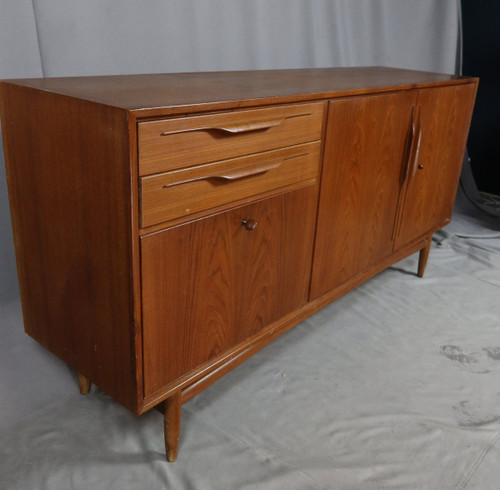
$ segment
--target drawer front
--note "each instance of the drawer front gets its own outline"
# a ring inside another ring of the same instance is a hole
[[[145,227],[229,204],[233,205],[239,200],[274,191],[280,192],[301,187],[315,182],[318,175],[320,143],[316,142],[296,146],[218,162],[141,178],[141,225]]]
[[[170,119],[166,120],[143,122],[138,124],[139,170],[141,176],[226,159],[317,140],[321,138],[323,103],[311,103],[285,106]]]

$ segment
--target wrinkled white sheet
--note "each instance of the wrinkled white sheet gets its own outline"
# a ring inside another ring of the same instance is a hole
[[[271,489],[459,489],[498,490],[500,482],[500,223],[473,214],[463,206],[449,226],[436,235],[424,279],[416,278],[416,255],[395,265],[288,332],[183,407],[179,461],[169,465],[164,460],[162,417],[155,409],[137,418],[95,387],[87,397],[79,396],[74,373],[24,334],[19,303],[1,305],[0,384],[0,489],[51,489]]]

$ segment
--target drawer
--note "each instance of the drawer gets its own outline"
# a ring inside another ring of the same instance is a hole
[[[319,166],[320,142],[310,143],[202,165],[141,178],[141,226],[145,227],[229,204],[254,196],[298,188],[316,182]]]
[[[321,138],[323,103],[300,104],[277,107],[239,111],[144,122],[138,123],[139,172],[141,176],[255,153],[317,140]]]

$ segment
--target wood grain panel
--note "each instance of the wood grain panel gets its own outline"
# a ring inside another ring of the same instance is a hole
[[[400,189],[402,165],[405,160],[412,107],[416,99],[416,92],[399,93],[351,98],[330,102],[328,110],[328,130],[326,138],[312,280],[311,285],[311,299],[316,298],[344,282],[391,253],[393,245],[392,240]]]
[[[405,184],[405,192],[404,207],[401,214],[401,220],[395,246],[398,248],[418,237],[431,234],[442,226],[451,218],[463,159],[476,88],[475,84],[424,89],[418,91],[418,99],[419,127],[421,131],[421,141],[418,153],[410,164],[410,169]]]
[[[240,71],[124,75],[84,77],[21,79],[13,81],[24,85],[134,111],[139,118],[171,114],[182,114],[249,107],[324,99],[377,92],[385,92],[441,84],[460,83],[467,78],[454,75],[380,67],[338,67],[328,68]]]
[[[7,173],[18,271],[26,332],[91,381],[132,410],[136,411],[132,291],[131,276],[131,234],[130,178],[127,116],[125,111],[9,84],[2,84],[2,126],[5,145]]]
[[[304,188],[142,238],[142,255],[144,358],[145,395],[151,394],[243,341],[280,317],[304,304],[307,300],[317,191],[315,185]],[[242,226],[242,219],[254,219],[259,224],[252,232]]]
[[[141,178],[141,222],[144,227],[200,212],[217,206],[230,205],[246,198],[271,191],[282,192],[287,189],[296,188],[314,183],[318,176],[320,143],[316,142],[262,153],[246,157],[242,157]]]
[[[144,175],[211,162],[317,140],[321,138],[323,103],[301,104],[252,110],[227,112],[223,113],[138,123],[139,151],[139,167],[140,175]]]

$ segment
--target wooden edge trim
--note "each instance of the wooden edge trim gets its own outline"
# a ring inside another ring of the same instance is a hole
[[[131,234],[132,280],[133,322],[133,336],[131,348],[132,362],[134,369],[136,384],[136,400],[137,410],[141,410],[143,400],[142,396],[143,390],[143,357],[142,334],[142,303],[141,299],[142,293],[141,287],[140,242],[139,227],[140,223],[139,206],[139,183],[138,160],[137,122],[134,115],[128,112],[127,116],[129,139],[130,191],[131,209]]]
[[[182,403],[188,401],[217,380],[275,339],[299,323],[340,297],[393,264],[420,250],[426,246],[428,240],[424,237],[417,240],[387,257],[375,265],[358,274],[345,283],[313,301],[308,303],[268,326],[255,335],[226,352],[217,359],[204,365],[151,395],[144,398],[144,402],[141,409],[136,413],[141,414],[173,395],[177,390],[182,389]]]

